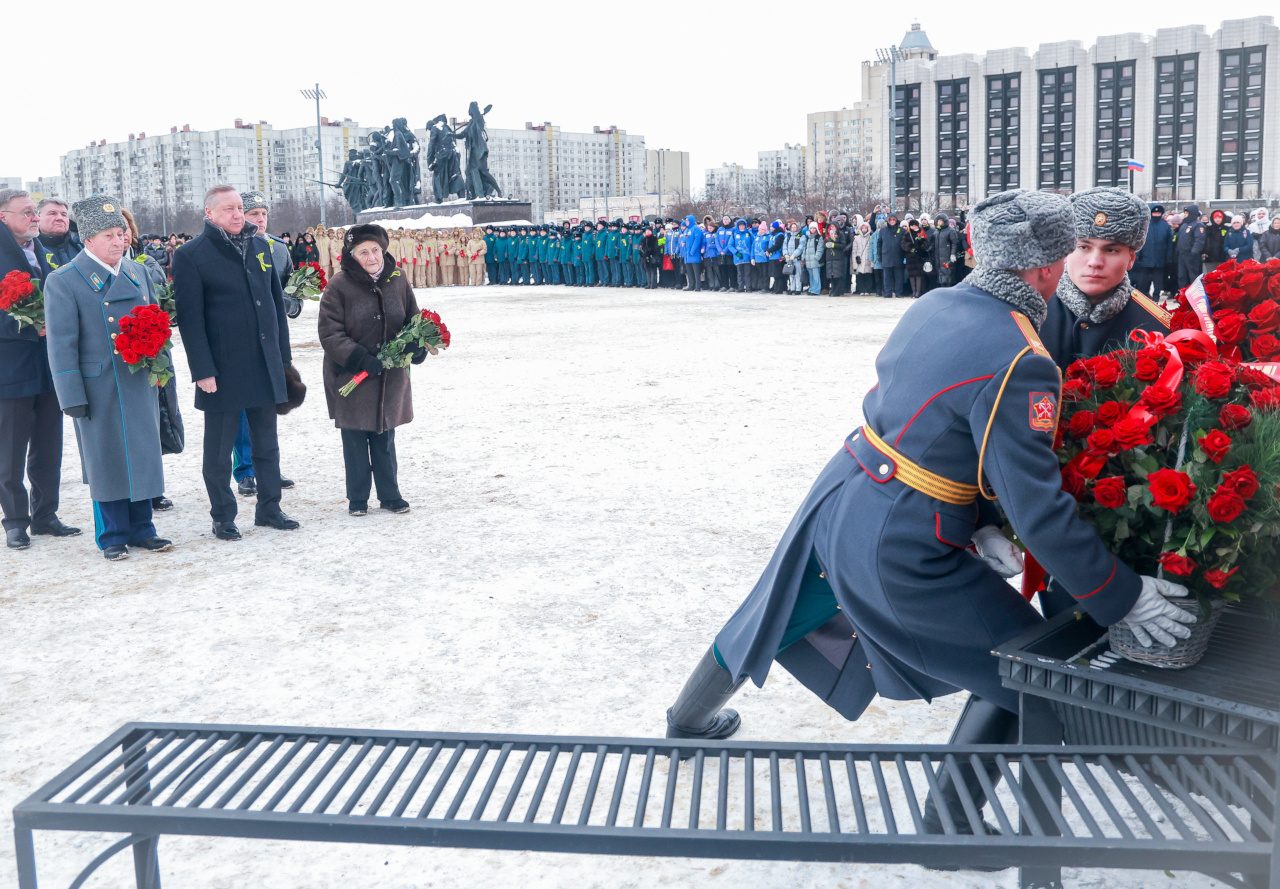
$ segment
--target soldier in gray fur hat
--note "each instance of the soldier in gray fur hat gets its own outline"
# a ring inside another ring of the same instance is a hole
[[[1170,314],[1131,286],[1128,273],[1145,241],[1151,216],[1147,204],[1132,194],[1116,188],[1098,187],[1075,193],[1070,198],[1076,240],[1040,334],[1059,366],[1064,369],[1080,357],[1091,357],[1127,345],[1134,329],[1168,333]]]

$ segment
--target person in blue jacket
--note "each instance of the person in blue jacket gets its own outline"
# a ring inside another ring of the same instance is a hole
[[[1159,300],[1161,296],[1164,271],[1173,249],[1173,230],[1164,218],[1164,206],[1157,203],[1150,206],[1149,216],[1150,220],[1145,242],[1137,252],[1134,266],[1128,274],[1134,290],[1145,295]]]
[[[736,276],[736,290],[741,293],[751,289],[751,277],[754,235],[749,229],[746,218],[738,218],[735,222],[729,246]]]
[[[1253,258],[1254,243],[1253,234],[1245,225],[1245,216],[1236,213],[1232,218],[1229,228],[1223,242],[1224,250],[1228,259],[1238,262],[1244,262]]]
[[[726,215],[722,218],[720,226],[716,229],[715,236],[719,257],[716,264],[716,269],[719,291],[726,292],[733,290],[735,281],[735,263],[732,254],[732,243],[734,231],[734,226],[730,216]]]
[[[775,659],[844,717],[856,720],[875,697],[927,701],[965,689],[973,694],[952,736],[955,744],[1005,743],[1017,726],[1018,692],[1002,685],[991,649],[1045,620],[1006,579],[1022,571],[1020,552],[1001,531],[1002,516],[1084,611],[1104,627],[1122,621],[1142,639],[1172,646],[1196,618],[1165,599],[1188,591],[1170,581],[1138,575],[1112,554],[1093,528],[1078,517],[1074,497],[1062,489],[1055,444],[1061,376],[1036,333],[1077,238],[1069,205],[1060,195],[1015,189],[986,199],[970,212],[973,248],[979,266],[961,285],[933,290],[907,309],[876,359],[877,384],[863,400],[863,425],[850,433],[814,483],[750,594],[717,635],[667,713],[668,738],[726,738],[741,725],[738,713],[722,708],[747,678],[762,686]],[[968,824],[952,774],[944,770],[925,807],[924,831],[941,834],[940,808],[949,811],[957,825]],[[982,780],[965,764],[959,775],[979,813],[986,801]]]
[[[701,291],[701,277],[705,247],[705,231],[697,224],[694,216],[690,215],[685,218],[685,233],[681,247],[681,256],[683,260],[686,284],[683,290]]]
[[[760,222],[753,236],[752,249],[752,285],[750,289],[760,292],[764,292],[768,289],[769,281],[767,266],[768,258],[768,250],[771,239],[769,235],[768,223]]]
[[[679,287],[684,278],[682,250],[683,224],[677,225],[669,222],[664,226],[665,232],[665,238],[664,253],[670,258],[672,267],[670,275],[665,275],[669,287],[673,289]]]
[[[703,220],[702,229],[704,237],[703,270],[705,281],[706,289],[717,292],[720,288],[719,273],[722,252],[722,246],[716,235],[716,224],[710,215],[706,215]]]

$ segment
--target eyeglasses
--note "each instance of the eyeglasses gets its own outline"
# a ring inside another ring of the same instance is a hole
[[[38,218],[38,213],[33,209],[25,209],[20,211],[6,210],[0,209],[0,213],[11,213],[23,216],[30,219],[34,219]]]

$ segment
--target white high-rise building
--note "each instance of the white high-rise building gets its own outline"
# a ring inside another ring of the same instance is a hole
[[[687,198],[692,195],[692,182],[690,176],[689,152],[661,149],[655,150],[651,149],[646,151],[646,193],[679,196]]]
[[[32,180],[27,180],[25,188],[36,202],[46,198],[66,199],[63,193],[60,176],[47,176]]]
[[[528,121],[523,130],[488,129],[489,168],[503,190],[504,197],[531,202],[531,219],[542,219],[547,212],[578,210],[580,198],[617,197],[644,193],[646,189],[646,150],[643,136],[631,135],[616,127],[594,127],[591,133],[566,132],[549,122],[536,126]]]
[[[181,206],[199,206],[208,187],[224,182],[244,191],[261,190],[271,202],[319,200],[321,190],[315,126],[277,130],[264,121],[249,125],[238,119],[232,128],[201,131],[184,126],[159,135],[130,134],[127,140],[109,143],[104,139],[61,156],[61,196],[72,202],[97,193],[112,193],[128,204],[164,205],[171,210]],[[370,129],[350,120],[337,121],[321,118],[325,183],[336,183],[349,148],[364,148]],[[327,189],[327,196],[340,194],[335,189]]]
[[[723,163],[720,167],[705,170],[705,192],[707,199],[740,201],[749,198],[759,182],[759,171],[754,168],[748,168],[738,164]]]
[[[802,187],[807,177],[807,147],[801,144],[792,145],[787,142],[782,150],[758,151],[758,173],[761,183],[767,183],[773,187],[787,187],[793,185],[798,189]]]

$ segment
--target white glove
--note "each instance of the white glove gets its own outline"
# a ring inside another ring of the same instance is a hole
[[[1022,573],[1024,569],[1024,558],[1022,552],[1002,534],[999,528],[989,525],[978,529],[973,533],[972,540],[980,558],[1002,577],[1007,579]]]
[[[1134,634],[1143,647],[1150,648],[1153,638],[1169,648],[1176,644],[1175,637],[1184,639],[1190,637],[1191,631],[1182,624],[1195,623],[1197,619],[1194,615],[1167,601],[1165,597],[1181,598],[1188,595],[1187,587],[1166,580],[1143,575],[1141,592],[1132,609],[1122,620]]]

